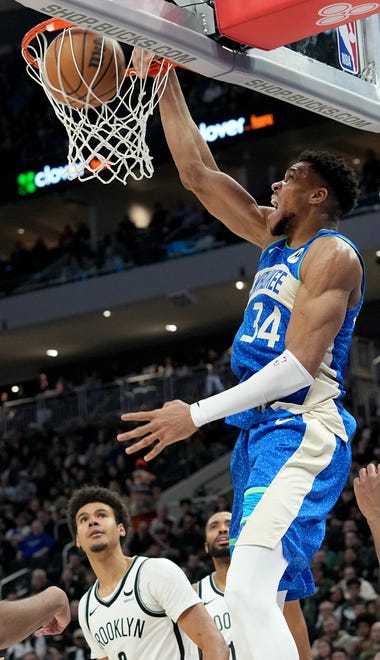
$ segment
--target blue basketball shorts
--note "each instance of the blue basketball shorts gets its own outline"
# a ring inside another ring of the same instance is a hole
[[[310,413],[295,415],[290,413],[264,423],[248,430],[242,430],[237,440],[231,459],[231,474],[234,492],[234,500],[230,532],[231,552],[235,545],[257,545],[273,549],[281,541],[288,566],[278,590],[287,590],[289,600],[305,597],[314,591],[309,565],[324,539],[326,519],[345,485],[351,466],[351,448],[350,443],[338,438]]]

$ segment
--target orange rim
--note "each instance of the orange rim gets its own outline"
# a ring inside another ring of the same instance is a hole
[[[23,55],[28,62],[30,64],[36,68],[39,68],[38,60],[29,52],[28,48],[32,40],[45,31],[52,32],[64,29],[70,27],[76,27],[73,23],[68,22],[61,19],[51,18],[37,25],[26,33],[22,41],[21,47]]]
[[[161,73],[166,73],[169,68],[173,66],[173,68],[177,66],[177,64],[166,59],[163,58],[159,59],[154,59],[150,65],[148,72],[148,76],[154,77]],[[137,75],[136,69],[132,67],[127,69],[125,74],[126,76]]]
[[[39,35],[45,32],[53,32],[67,28],[74,27],[78,27],[74,24],[57,18],[51,18],[37,25],[28,31],[22,39],[21,48],[23,56],[29,64],[38,69],[39,65],[37,58],[33,56],[29,50],[30,43]],[[170,61],[163,58],[159,59],[155,58],[152,62],[147,75],[154,77],[161,73],[167,72],[168,68],[177,66],[176,63]],[[131,67],[131,68],[126,69],[125,76],[137,75],[135,68]]]

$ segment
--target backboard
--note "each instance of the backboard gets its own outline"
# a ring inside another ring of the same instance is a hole
[[[380,3],[370,2],[337,3],[323,7],[324,12],[331,6],[336,14],[340,10],[339,31],[328,23],[321,23],[311,31],[307,27],[303,39],[290,45],[267,50],[232,40],[220,31],[213,6],[205,2],[191,4],[182,0],[173,1],[165,0],[122,0],[61,0],[57,3],[51,3],[47,0],[17,0],[21,4],[44,14],[66,20],[85,28],[92,29],[124,43],[145,48],[203,75],[269,95],[350,126],[367,131],[380,132]],[[288,0],[290,6],[311,4],[294,0]],[[238,0],[221,0],[226,5],[232,5]],[[352,22],[358,16],[367,16],[359,21]],[[261,1],[253,4],[269,6]],[[319,27],[329,31],[319,33]]]

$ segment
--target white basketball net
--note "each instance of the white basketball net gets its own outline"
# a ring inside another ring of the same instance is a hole
[[[45,53],[49,43],[44,33],[37,33],[27,47],[28,57],[24,48],[23,53],[29,75],[42,86],[58,118],[64,126],[68,135],[68,159],[67,178],[73,180],[85,181],[95,178],[105,184],[117,180],[126,185],[128,177],[138,180],[152,177],[154,170],[151,156],[146,141],[147,122],[165,89],[171,64],[164,60],[156,64],[157,75],[141,78],[134,73],[127,75],[119,81],[117,93],[112,100],[95,108],[85,105],[79,108],[58,102],[43,79]],[[82,77],[82,82],[87,87],[90,97],[97,97],[95,93]],[[131,57],[125,69],[132,68]],[[63,96],[68,98],[63,89],[57,89]],[[34,61],[32,65],[30,55]]]

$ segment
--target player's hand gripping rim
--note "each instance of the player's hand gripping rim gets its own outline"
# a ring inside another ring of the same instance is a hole
[[[139,47],[135,47],[132,56],[133,67],[131,67],[126,71],[126,75],[135,75],[141,78],[145,78],[148,76],[154,77],[160,74],[164,74],[168,69],[176,66],[175,63],[154,54]]]

